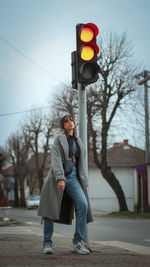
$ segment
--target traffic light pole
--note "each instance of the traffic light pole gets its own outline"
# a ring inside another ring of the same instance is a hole
[[[78,90],[78,97],[79,119],[79,135],[85,147],[86,151],[85,163],[87,178],[88,176],[88,163],[87,140],[87,109],[86,92],[84,84],[89,85],[87,84],[95,83],[98,79],[99,70],[99,66],[97,63],[98,59],[97,55],[99,51],[99,48],[96,42],[96,38],[99,32],[98,27],[92,23],[88,23],[84,24],[80,23],[76,25],[76,50],[71,53],[72,78],[72,88]],[[88,236],[87,225],[86,228],[84,240],[89,246],[88,241]]]
[[[87,176],[88,178],[88,161],[87,144],[87,108],[86,93],[85,86],[84,86],[80,83],[78,83],[78,98],[79,116],[79,136],[81,139],[83,144],[84,144],[86,150],[86,154],[85,163]],[[88,246],[88,228],[86,224],[85,238],[85,242],[87,243]]]
[[[86,92],[85,87],[80,83],[78,83],[78,99],[79,115],[79,135],[86,149],[86,162],[85,162],[87,174],[88,174],[88,164],[87,147],[87,109]]]

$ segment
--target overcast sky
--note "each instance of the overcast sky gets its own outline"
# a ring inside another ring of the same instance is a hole
[[[90,22],[95,23],[98,27],[100,32],[97,39],[102,38],[105,32],[111,32],[121,34],[125,32],[134,49],[135,54],[134,56],[136,64],[142,62],[146,70],[150,70],[150,36],[149,32],[150,18],[150,0],[52,0],[0,0],[0,145],[3,145],[10,133],[16,129],[20,120],[24,114],[16,115],[2,116],[2,114],[24,111],[36,107],[42,107],[47,106],[47,99],[54,94],[58,85],[62,82],[71,82],[71,52],[76,50],[75,28],[77,23],[86,23]]]

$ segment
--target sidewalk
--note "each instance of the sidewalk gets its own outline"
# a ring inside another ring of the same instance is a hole
[[[104,242],[90,242],[90,246],[93,252],[89,255],[80,255],[74,252],[71,248],[72,243],[71,238],[66,237],[64,238],[63,236],[54,234],[53,245],[53,254],[48,254],[46,255],[42,254],[42,228],[40,231],[40,228],[32,225],[24,224],[22,225],[13,224],[9,225],[0,227],[0,267],[41,267],[45,266],[60,267],[64,266],[71,267],[91,267],[95,266],[106,267],[125,267],[129,266],[134,267],[150,267],[150,253],[141,251],[140,253],[134,252],[134,248],[129,250],[121,248],[121,241],[119,248],[114,242],[114,245]]]

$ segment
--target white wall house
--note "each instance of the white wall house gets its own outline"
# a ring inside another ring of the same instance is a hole
[[[128,208],[131,211],[133,211],[139,207],[140,207],[140,183],[139,176],[136,171],[136,166],[140,163],[144,163],[144,158],[145,152],[138,148],[132,146],[128,144],[128,140],[124,140],[124,143],[115,143],[114,146],[107,151],[108,156],[107,160],[109,165],[119,181],[121,185],[124,192]],[[92,210],[113,211],[119,211],[118,201],[114,192],[110,186],[107,182],[103,177],[100,171],[93,162],[92,156],[88,156],[92,158],[89,160],[89,194],[91,206]],[[146,194],[144,197],[146,198]]]

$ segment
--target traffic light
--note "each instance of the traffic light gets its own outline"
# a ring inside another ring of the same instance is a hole
[[[77,82],[87,85],[96,82],[98,78],[99,69],[99,65],[97,63],[97,59],[98,61],[97,55],[99,51],[99,48],[96,43],[96,38],[99,32],[99,31],[96,25],[92,23],[88,23],[86,24],[77,24],[76,27],[76,41],[77,45],[76,56],[76,78]]]

